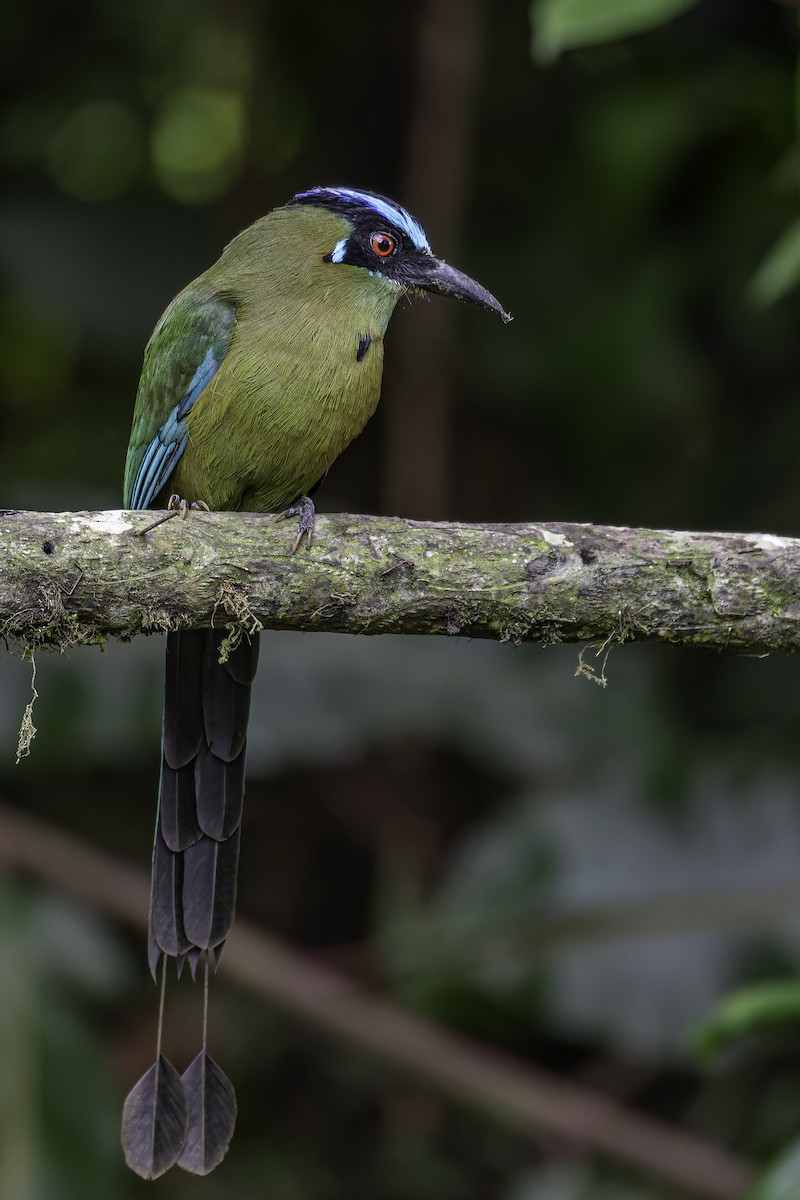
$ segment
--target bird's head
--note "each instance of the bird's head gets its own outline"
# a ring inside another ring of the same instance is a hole
[[[351,227],[322,258],[333,268],[342,265],[360,269],[395,284],[399,292],[419,290],[450,296],[498,313],[506,323],[512,319],[494,296],[474,280],[434,256],[422,226],[409,212],[394,202],[378,194],[341,187],[316,188],[295,195],[287,207],[306,205],[322,208],[346,220]]]

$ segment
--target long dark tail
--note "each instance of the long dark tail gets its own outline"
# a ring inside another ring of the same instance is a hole
[[[236,1103],[234,1087],[206,1051],[209,956],[215,967],[234,917],[245,778],[246,739],[251,687],[258,660],[258,636],[241,642],[221,663],[225,631],[205,630],[174,633],[167,635],[162,765],[153,858],[148,947],[151,969],[155,978],[163,956],[161,1001],[156,1062],[129,1093],[123,1113],[122,1140],[127,1164],[144,1178],[154,1178],[175,1164],[194,1174],[208,1174],[223,1158],[235,1125]],[[194,976],[200,957],[204,958],[203,1048],[181,1077],[160,1051],[167,960],[174,957],[179,971],[187,958]]]
[[[234,648],[224,663],[219,662],[225,631],[201,630],[167,634],[162,765],[158,816],[153,858],[149,937],[150,964],[155,976],[161,953],[182,962],[187,955],[193,972],[203,949],[219,955],[234,917],[245,776],[246,739],[251,687],[258,661],[258,635]]]

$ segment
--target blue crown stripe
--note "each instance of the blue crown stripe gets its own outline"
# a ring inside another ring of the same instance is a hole
[[[405,232],[419,249],[430,251],[430,247],[424,231],[418,221],[406,210],[400,206],[382,198],[345,189],[334,189],[338,194],[357,203],[361,203],[368,207]]]
[[[345,202],[370,209],[406,234],[418,249],[431,253],[431,249],[424,231],[419,222],[405,209],[391,201],[380,196],[342,187],[334,187],[328,188],[318,187],[298,194],[294,197],[295,201],[319,197],[320,203],[325,204],[325,197],[334,197]]]

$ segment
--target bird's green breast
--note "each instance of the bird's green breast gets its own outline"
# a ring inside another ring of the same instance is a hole
[[[256,223],[231,243],[217,264],[191,286],[198,300],[219,294],[234,302],[237,322],[224,362],[194,405],[187,423],[190,441],[172,479],[172,489],[189,500],[204,500],[213,509],[277,510],[311,488],[370,418],[379,400],[383,359],[383,335],[401,290],[360,268],[322,261],[349,228],[343,219],[316,209],[278,210]]]

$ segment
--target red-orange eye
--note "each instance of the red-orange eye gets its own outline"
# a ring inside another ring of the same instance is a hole
[[[382,258],[388,257],[395,251],[397,244],[394,237],[385,232],[376,232],[371,235],[370,240],[370,245],[375,254]]]

